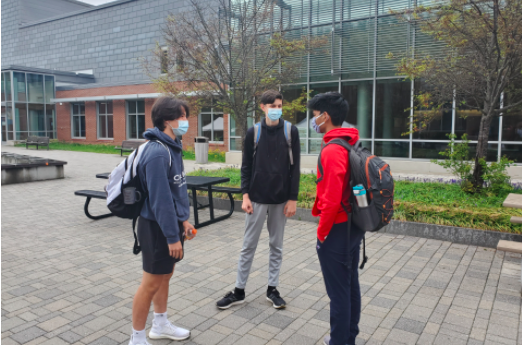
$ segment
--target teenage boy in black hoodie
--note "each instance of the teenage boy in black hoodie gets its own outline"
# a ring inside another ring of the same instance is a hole
[[[269,246],[270,250],[268,287],[267,292],[267,299],[277,309],[284,308],[286,304],[276,288],[279,283],[279,274],[282,262],[284,229],[286,224],[286,218],[295,215],[299,188],[300,170],[300,143],[298,129],[292,125],[290,132],[285,134],[285,121],[281,119],[283,98],[280,92],[271,90],[266,92],[261,96],[260,105],[266,116],[261,122],[256,131],[253,126],[247,132],[244,144],[242,165],[241,172],[243,200],[242,208],[246,213],[246,226],[243,245],[240,256],[235,290],[216,303],[219,309],[227,309],[231,306],[244,303],[245,299],[245,289],[262,228],[268,215]],[[287,139],[291,141],[290,150]]]

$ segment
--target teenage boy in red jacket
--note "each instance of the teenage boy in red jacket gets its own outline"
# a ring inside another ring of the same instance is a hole
[[[325,173],[322,177],[318,171],[318,178],[323,178],[317,185],[317,193],[315,202],[312,212],[313,216],[320,217],[317,233],[317,251],[328,295],[331,301],[330,306],[330,314],[331,334],[324,338],[324,345],[354,345],[359,331],[358,325],[361,312],[361,297],[358,273],[359,251],[364,232],[352,223],[343,206],[351,213],[351,208],[349,201],[351,190],[349,182],[350,172],[348,153],[345,149],[338,145],[328,145],[321,152],[321,162]],[[348,103],[340,93],[330,92],[317,95],[309,101],[308,108],[313,112],[312,127],[317,133],[325,133],[323,140],[325,144],[335,138],[342,138],[352,145],[356,143],[359,138],[358,130],[354,128],[341,128],[350,107]]]

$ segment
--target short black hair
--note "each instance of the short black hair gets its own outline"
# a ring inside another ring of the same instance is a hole
[[[165,129],[165,121],[175,120],[183,116],[182,108],[184,108],[187,118],[189,115],[189,108],[186,102],[172,97],[166,96],[162,96],[156,100],[152,108],[151,113],[151,118],[154,126],[163,132]]]
[[[273,104],[276,100],[277,99],[283,100],[283,96],[279,91],[273,90],[268,90],[263,93],[260,99],[260,104],[266,105],[267,104]]]
[[[321,112],[321,113],[326,112],[330,115],[332,122],[333,126],[341,126],[345,120],[349,110],[349,103],[340,93],[336,92],[328,92],[326,93],[322,93],[315,96],[308,102],[307,107],[311,110],[317,110]]]

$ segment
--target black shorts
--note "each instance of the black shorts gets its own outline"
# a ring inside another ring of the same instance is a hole
[[[173,258],[170,254],[167,240],[157,222],[140,217],[137,226],[138,229],[137,234],[142,253],[143,269],[147,273],[160,275],[165,274],[169,274],[173,272],[174,264],[182,260]],[[179,225],[181,245],[184,245],[184,236],[183,225],[180,221]]]

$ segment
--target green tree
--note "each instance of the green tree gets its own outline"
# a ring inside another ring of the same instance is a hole
[[[233,116],[236,123],[236,134],[244,139],[246,134],[248,117],[255,117],[256,98],[269,89],[278,89],[281,84],[289,83],[299,77],[306,61],[304,57],[313,49],[321,49],[327,39],[322,37],[313,38],[300,35],[300,31],[290,30],[285,25],[283,14],[287,6],[284,1],[262,0],[248,0],[240,1],[218,0],[210,5],[208,1],[188,0],[190,9],[182,13],[169,15],[163,29],[163,38],[167,45],[166,49],[158,45],[152,60],[144,60],[145,69],[153,79],[160,91],[178,96],[198,96],[187,98],[195,108],[206,105],[211,102]],[[160,64],[163,73],[157,77]]]
[[[440,55],[436,56],[424,54],[420,50],[408,56],[398,57],[398,73],[412,79],[421,79],[423,87],[416,96],[419,119],[412,119],[416,124],[413,130],[422,130],[433,114],[440,112],[442,108],[455,100],[459,104],[481,115],[477,147],[471,179],[474,188],[478,189],[483,185],[484,165],[480,162],[486,159],[489,131],[493,120],[509,111],[522,106],[522,0],[447,0],[437,2],[431,7],[418,6],[412,10],[397,13],[403,20],[411,22],[414,26],[444,45]],[[432,110],[431,116],[427,108]],[[390,53],[389,58],[395,57]]]

